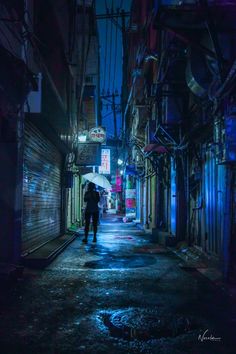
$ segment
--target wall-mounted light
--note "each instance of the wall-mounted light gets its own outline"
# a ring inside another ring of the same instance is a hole
[[[81,142],[86,142],[86,137],[87,139],[86,135],[80,135],[82,136],[78,136],[78,141]]]
[[[119,166],[123,164],[123,160],[119,159],[118,160],[117,162]]]
[[[86,142],[87,138],[87,133],[85,132],[79,132],[78,135],[78,142],[82,143],[85,142]]]

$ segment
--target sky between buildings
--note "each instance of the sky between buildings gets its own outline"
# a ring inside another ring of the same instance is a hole
[[[98,20],[98,26],[100,46],[100,74],[101,96],[107,96],[113,94],[117,94],[116,100],[117,110],[117,134],[120,135],[121,131],[121,113],[119,112],[121,100],[122,72],[122,37],[120,29],[109,19]],[[101,14],[112,13],[112,11],[116,13],[122,10],[129,11],[130,9],[131,0],[95,0],[96,8],[96,13]],[[114,137],[114,123],[113,112],[109,100],[102,99],[103,104],[102,115],[102,124],[107,130],[107,137],[110,138]],[[121,25],[121,18],[117,18],[117,22]],[[126,23],[128,23],[129,18],[126,18]]]

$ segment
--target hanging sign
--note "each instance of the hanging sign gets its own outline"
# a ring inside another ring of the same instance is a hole
[[[104,143],[106,140],[106,132],[104,128],[102,127],[96,127],[92,128],[89,132],[89,137],[90,141],[95,142]]]
[[[81,166],[100,166],[101,164],[101,144],[99,143],[78,143],[77,157],[76,161],[76,165]]]
[[[122,190],[122,176],[117,175],[116,178],[116,192],[121,192]]]
[[[102,149],[101,152],[101,166],[99,168],[99,173],[104,174],[110,174],[110,149]]]
[[[136,189],[126,189],[125,192],[125,201],[126,213],[126,217],[133,218],[137,217],[136,216]]]

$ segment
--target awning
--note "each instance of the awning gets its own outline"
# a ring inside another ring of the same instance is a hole
[[[167,153],[168,151],[164,146],[157,144],[150,144],[146,145],[143,149],[143,151],[146,153],[155,152],[160,154]]]

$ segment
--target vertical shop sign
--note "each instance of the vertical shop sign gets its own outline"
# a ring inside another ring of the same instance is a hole
[[[122,176],[118,176],[120,175],[116,176],[116,192],[121,192],[122,190]]]
[[[110,149],[102,149],[101,152],[101,166],[99,168],[99,173],[104,174],[110,174]]]
[[[126,213],[126,217],[134,219],[136,214],[136,189],[126,189],[125,194],[125,199]],[[128,184],[129,186],[129,183]]]

